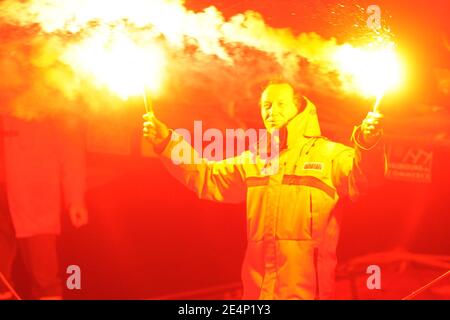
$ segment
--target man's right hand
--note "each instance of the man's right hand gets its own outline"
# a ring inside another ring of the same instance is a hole
[[[144,121],[143,134],[146,139],[156,147],[160,146],[166,141],[170,134],[169,128],[162,122],[156,118],[153,112],[150,112],[143,115]]]

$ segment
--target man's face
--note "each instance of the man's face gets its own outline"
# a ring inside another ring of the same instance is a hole
[[[266,128],[270,133],[275,129],[279,129],[285,126],[298,112],[293,88],[288,84],[271,84],[263,91],[260,102],[261,106],[261,114]]]

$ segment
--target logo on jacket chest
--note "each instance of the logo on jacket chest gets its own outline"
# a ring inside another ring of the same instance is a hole
[[[303,165],[303,169],[306,170],[323,171],[324,163],[322,162],[305,162]]]

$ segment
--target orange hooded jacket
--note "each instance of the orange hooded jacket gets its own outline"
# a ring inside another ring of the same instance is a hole
[[[383,144],[379,141],[369,150],[362,147],[355,141],[355,149],[330,141],[321,135],[315,106],[308,100],[305,110],[287,124],[287,143],[276,158],[263,159],[247,151],[235,158],[215,162],[199,158],[198,154],[178,133],[172,133],[171,140],[163,150],[161,156],[169,171],[184,184],[197,193],[199,198],[219,201],[247,203],[247,247],[242,269],[243,299],[332,299],[334,295],[334,272],[337,261],[336,249],[342,217],[334,209],[341,196],[348,195],[354,199],[367,188],[369,181],[376,181],[385,174],[385,156]],[[179,150],[191,150],[192,157],[190,163],[181,163]],[[277,166],[277,170],[264,170],[271,166]],[[355,127],[354,136],[360,128]]]

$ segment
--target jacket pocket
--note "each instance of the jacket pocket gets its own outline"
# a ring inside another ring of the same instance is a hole
[[[279,206],[277,218],[276,235],[278,239],[285,240],[308,240],[312,239],[312,222],[311,199],[310,188],[306,186],[287,185],[283,185],[282,188],[279,201]]]
[[[310,224],[311,236],[315,239],[320,238],[323,234],[326,228],[331,214],[337,201],[321,190],[314,188],[310,188],[309,198],[310,208]]]

